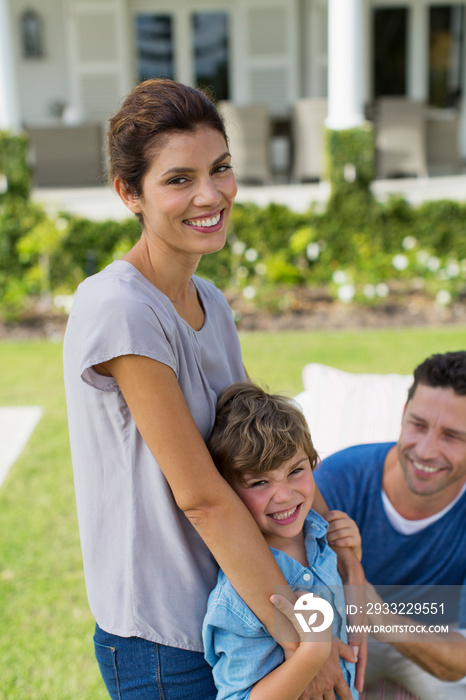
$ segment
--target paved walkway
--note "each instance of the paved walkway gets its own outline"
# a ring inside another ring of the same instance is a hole
[[[52,211],[65,211],[95,220],[115,219],[120,220],[131,215],[113,190],[107,187],[96,187],[92,188],[40,188],[33,191],[32,196],[35,201],[40,202]],[[458,201],[466,201],[466,175],[382,180],[375,180],[372,188],[375,195],[380,201],[386,200],[389,195],[399,194],[415,206],[427,200],[450,199]],[[283,204],[298,212],[305,212],[312,202],[323,203],[327,200],[330,190],[328,183],[314,184],[287,184],[259,186],[239,186],[237,202],[253,202],[260,206],[264,206],[271,202]]]
[[[0,487],[8,473],[9,470],[23,450],[42,415],[42,408],[38,406],[30,406],[26,407],[7,407],[0,408]]]

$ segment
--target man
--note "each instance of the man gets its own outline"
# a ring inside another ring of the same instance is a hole
[[[361,532],[363,554],[362,563],[368,582],[376,586],[419,586],[421,591],[430,590],[430,613],[434,595],[439,610],[452,589],[464,596],[466,580],[466,351],[434,355],[423,362],[414,372],[414,383],[409,391],[398,442],[356,446],[341,451],[323,460],[321,468],[315,472],[315,480],[330,509],[346,511],[356,522]],[[450,632],[441,635],[430,632],[420,636],[404,629],[420,622],[431,622],[421,614],[415,621],[402,613],[410,607],[374,605],[380,599],[370,586],[367,613],[383,610],[381,614],[367,616],[367,624],[390,626],[392,630],[402,629],[404,634],[374,635],[379,641],[370,640],[366,684],[383,677],[396,681],[422,700],[452,700],[466,697],[466,606],[462,605],[462,615],[455,605],[457,629],[452,631],[452,620],[447,618]],[[336,531],[328,535],[333,544],[343,545],[342,534]]]

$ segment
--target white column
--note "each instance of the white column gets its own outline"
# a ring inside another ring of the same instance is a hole
[[[8,0],[0,0],[0,129],[16,131],[20,130],[21,124],[17,87],[14,72],[14,66],[13,45],[11,39],[12,35]]]
[[[364,92],[363,87],[364,76],[363,61],[363,25],[362,0],[329,0],[328,5],[328,116],[325,124],[329,129],[340,130],[356,127],[362,124],[364,120],[363,99]]]
[[[428,5],[418,3],[410,7],[410,19],[408,29],[408,75],[407,94],[410,99],[422,101],[426,100],[428,96],[428,83],[429,47],[429,36]]]

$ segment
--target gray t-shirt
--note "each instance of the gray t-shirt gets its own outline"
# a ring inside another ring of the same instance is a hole
[[[210,283],[195,276],[193,280],[204,307],[205,321],[201,330],[195,331],[178,314],[170,301],[128,262],[118,260],[79,286],[64,340],[64,374],[79,526],[87,591],[91,610],[100,628],[121,636],[137,636],[160,643],[190,650],[202,651],[201,629],[208,596],[216,581],[217,566],[211,554],[184,514],[176,505],[168,484],[152,454],[142,439],[115,380],[97,373],[92,366],[115,357],[130,354],[148,356],[173,368],[194,419],[204,439],[208,437],[213,424],[218,394],[231,383],[245,379],[239,341],[229,307],[221,292]]]

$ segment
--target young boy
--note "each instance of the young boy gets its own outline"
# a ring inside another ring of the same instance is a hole
[[[215,425],[207,444],[217,468],[243,501],[260,528],[292,590],[302,592],[311,591],[331,604],[334,614],[331,633],[346,643],[346,622],[343,586],[337,571],[336,556],[326,542],[327,522],[312,509],[315,486],[312,472],[318,461],[304,416],[292,402],[281,396],[268,394],[254,384],[238,383],[228,388],[219,398]],[[212,667],[219,700],[297,700],[325,662],[330,652],[331,641],[307,641],[302,633],[297,650],[285,661],[283,650],[238,595],[221,570],[217,583],[209,598],[203,629],[205,656]],[[339,530],[356,549],[361,541],[356,526],[346,515],[334,515],[333,529]],[[340,658],[341,669],[354,698],[359,697],[354,685],[355,665]],[[282,611],[284,603],[272,596],[272,601]],[[292,604],[288,604],[287,616],[293,620]]]

